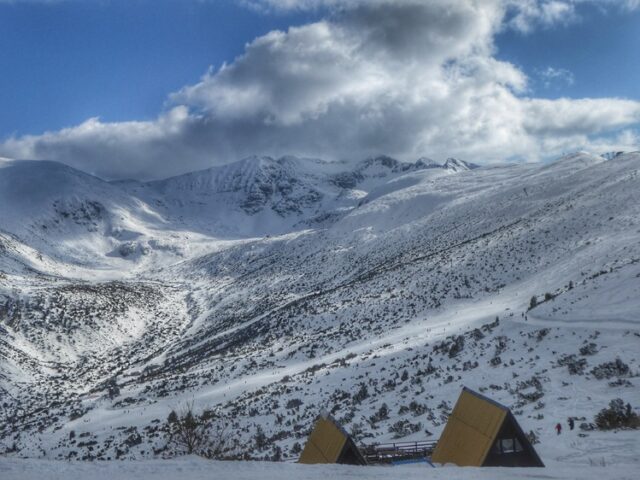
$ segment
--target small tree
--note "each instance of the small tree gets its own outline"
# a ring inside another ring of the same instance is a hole
[[[268,439],[261,425],[259,423],[256,428],[256,433],[254,437],[254,441],[256,446],[257,451],[263,451],[267,447],[268,443]]]
[[[107,383],[107,390],[109,399],[113,400],[114,399],[120,395],[120,390],[115,377],[112,377]]]
[[[530,310],[536,307],[538,303],[537,298],[535,295],[531,297],[530,301],[529,310]]]
[[[354,422],[351,427],[351,437],[357,442],[359,442],[362,438],[362,436],[364,432],[363,426],[362,424],[358,422]]]
[[[173,443],[177,447],[185,450],[187,454],[191,454],[204,445],[206,436],[205,431],[205,424],[199,420],[193,409],[193,402],[188,402],[181,408],[179,412],[173,411],[169,414],[167,421],[169,425],[169,443]]]
[[[364,383],[360,383],[360,387],[358,391],[352,397],[353,403],[355,404],[359,404],[364,400],[369,397],[369,395],[367,387]]]
[[[370,424],[373,425],[389,418],[389,411],[388,407],[386,403],[383,403],[379,410],[375,413],[369,417]]]
[[[179,452],[204,456],[208,458],[218,458],[223,451],[228,439],[227,431],[228,423],[219,412],[212,410],[206,410],[199,414],[195,412],[193,402],[186,402],[178,411],[172,410],[167,419],[167,426],[168,446],[172,447]]]

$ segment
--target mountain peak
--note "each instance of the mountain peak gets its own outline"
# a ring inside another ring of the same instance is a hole
[[[451,157],[444,162],[443,168],[457,172],[462,171],[466,171],[478,168],[481,166],[473,163],[467,162],[463,160]]]
[[[365,168],[374,165],[378,165],[392,169],[396,168],[401,162],[395,158],[385,155],[379,155],[374,157],[370,157],[362,161],[361,164]]]
[[[416,166],[420,166],[423,168],[443,168],[443,165],[441,163],[434,160],[428,157],[423,156],[418,159],[415,163]]]

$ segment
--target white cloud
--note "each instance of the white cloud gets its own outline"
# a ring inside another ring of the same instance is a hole
[[[0,151],[13,158],[38,159],[52,159],[64,162],[88,172],[111,178],[142,178],[152,176],[157,169],[161,176],[167,171],[189,169],[198,162],[205,153],[191,148],[185,143],[190,131],[200,120],[197,116],[190,115],[186,107],[178,106],[161,115],[154,121],[136,121],[112,123],[103,123],[97,118],[91,118],[77,126],[38,135],[28,135],[17,138],[8,138],[0,147]],[[178,165],[185,159],[183,169]]]
[[[640,0],[504,0],[508,13],[505,25],[516,30],[527,33],[538,27],[549,27],[557,25],[566,25],[580,20],[579,9],[586,5],[594,6],[606,11],[613,9],[625,11],[640,9]]]
[[[578,17],[575,7],[575,3],[571,0],[517,0],[508,2],[513,15],[507,23],[511,27],[523,32],[529,32],[540,25],[547,27],[558,24],[567,24],[575,21]]]
[[[628,129],[640,123],[640,103],[622,99],[546,100],[526,97],[528,79],[515,65],[494,58],[493,38],[513,17],[514,1],[492,0],[355,0],[348,2],[337,0],[269,0],[261,5],[271,8],[330,8],[330,13],[321,21],[267,34],[249,43],[241,56],[170,96],[171,110],[150,122],[103,123],[95,118],[75,127],[42,135],[11,138],[0,145],[0,155],[56,159],[107,177],[159,177],[226,162],[251,154],[293,154],[337,158],[358,158],[381,152],[409,159],[426,154],[437,158],[455,154],[481,163],[515,157],[532,160],[560,153],[568,149],[603,144],[613,131]],[[542,18],[554,21],[559,2],[533,2],[541,5]],[[522,9],[532,2],[518,2]]]
[[[565,85],[569,86],[575,84],[575,79],[573,73],[566,69],[548,66],[547,68],[535,72],[541,81],[543,86],[546,88],[550,88],[554,86]]]

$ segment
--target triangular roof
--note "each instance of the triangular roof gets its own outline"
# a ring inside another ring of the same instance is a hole
[[[328,413],[323,411],[317,420],[313,430],[309,437],[302,453],[299,459],[299,463],[309,464],[328,463],[341,463],[361,465],[366,464],[366,461],[350,436]]]
[[[470,389],[464,387],[434,451],[432,461],[440,463],[452,463],[461,466],[509,465],[534,466],[544,466],[538,455],[519,425],[509,408]],[[504,435],[516,440],[513,444],[514,451],[505,452],[500,443]]]

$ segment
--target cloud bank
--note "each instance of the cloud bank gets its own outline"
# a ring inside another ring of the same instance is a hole
[[[38,135],[9,138],[0,144],[0,156],[55,159],[107,178],[157,178],[235,160],[251,154],[290,154],[331,158],[357,159],[382,152],[402,158],[460,156],[479,163],[509,159],[534,160],[581,148],[631,148],[638,138],[633,129],[640,123],[640,102],[613,98],[544,100],[529,97],[526,75],[515,66],[495,58],[494,35],[506,28],[529,29],[573,19],[579,0],[395,0],[268,0],[244,3],[263,9],[325,9],[324,20],[267,34],[250,42],[242,55],[168,97],[166,111],[153,121],[106,123],[94,118],[74,127]],[[624,8],[638,8],[636,0],[628,0]],[[600,0],[599,4],[606,6],[613,2]]]

